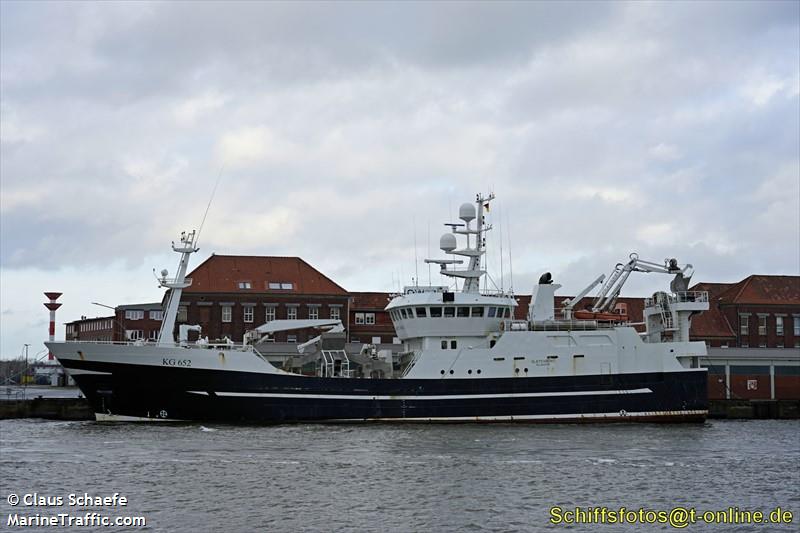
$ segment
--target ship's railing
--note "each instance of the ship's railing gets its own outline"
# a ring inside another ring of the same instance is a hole
[[[653,307],[663,303],[685,303],[689,302],[698,303],[707,303],[709,300],[709,295],[707,291],[684,291],[666,295],[666,300],[662,297],[651,297],[645,299],[645,307]]]
[[[189,343],[180,344],[176,342],[171,345],[177,347],[204,349],[226,350],[249,351],[253,351],[253,346],[244,344],[210,343],[205,344]],[[152,347],[158,344],[154,341],[145,341],[141,340],[121,341],[91,340],[68,340],[62,342],[78,344],[116,345],[131,346],[148,346]]]
[[[526,320],[502,320],[501,325],[501,331],[567,331],[576,330],[581,331],[603,329],[611,329],[615,327],[627,326],[631,324],[611,321],[597,320],[551,320],[530,322]]]

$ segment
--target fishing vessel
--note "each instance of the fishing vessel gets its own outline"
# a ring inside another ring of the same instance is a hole
[[[628,262],[617,265],[608,279],[600,276],[577,296],[556,306],[555,293],[559,287],[548,272],[539,279],[523,319],[516,319],[517,298],[509,291],[487,289],[485,264],[486,238],[491,227],[484,215],[495,195],[491,194],[460,206],[459,218],[439,240],[446,257],[426,260],[455,282],[451,285],[407,287],[391,299],[386,307],[403,347],[399,354],[381,354],[367,346],[357,354],[345,352],[342,322],[329,320],[271,321],[251,331],[243,344],[188,342],[188,331],[199,327],[175,324],[182,291],[192,283],[186,276],[190,256],[197,251],[194,232],[183,233],[172,249],[181,256],[175,277],[163,269],[158,284],[167,290],[163,321],[157,342],[50,342],[46,345],[75,380],[100,421],[173,421],[192,420],[260,423],[342,421],[489,422],[703,421],[707,414],[707,373],[697,362],[706,355],[705,343],[688,340],[691,316],[708,309],[708,293],[687,291],[692,268],[668,259],[662,264],[640,260],[634,253]],[[616,302],[626,278],[636,271],[673,274],[670,292],[658,292],[646,300],[643,324],[629,324],[627,314]],[[279,368],[257,349],[258,342],[276,331],[318,326],[323,333],[298,347],[297,359]],[[574,308],[598,285],[599,293],[587,309]],[[311,366],[312,376],[299,370]]]

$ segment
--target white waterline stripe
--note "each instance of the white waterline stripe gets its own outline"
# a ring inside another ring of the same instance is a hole
[[[95,371],[90,370],[76,369],[64,367],[68,374],[73,375],[110,375],[113,373],[109,372]]]
[[[536,420],[570,420],[614,418],[619,419],[649,417],[663,417],[697,415],[708,415],[708,410],[685,410],[681,411],[630,412],[588,413],[558,414],[527,415],[483,416],[452,417],[384,418],[370,418],[336,419],[325,420],[322,422],[359,422],[380,421],[403,422],[426,422],[449,421],[513,421]]]
[[[521,398],[548,397],[605,395],[619,395],[652,393],[651,388],[638,388],[640,389],[618,390],[570,391],[530,393],[471,394],[455,395],[365,395],[333,394],[272,393],[228,392],[216,392],[216,396],[227,397],[279,398],[337,399],[356,400],[453,400],[476,399]],[[208,395],[208,391],[187,391],[189,394]]]
[[[179,419],[159,418],[152,418],[110,414],[102,413],[95,413],[95,419],[99,422],[181,422],[184,421]]]

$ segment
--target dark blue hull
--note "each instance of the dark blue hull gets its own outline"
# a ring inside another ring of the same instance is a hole
[[[64,361],[66,367],[103,373],[74,374],[75,380],[98,414],[134,418],[255,423],[382,420],[429,421],[526,421],[537,422],[570,421],[703,421],[707,411],[707,377],[705,371],[691,371],[583,376],[457,379],[365,379],[329,378],[113,364],[82,361]]]

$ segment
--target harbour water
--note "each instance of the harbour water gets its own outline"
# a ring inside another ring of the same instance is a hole
[[[568,509],[598,507],[665,510],[678,506],[716,512],[732,507],[769,512],[777,507],[794,512],[793,524],[693,524],[685,531],[797,531],[800,515],[800,421],[713,421],[696,425],[313,425],[249,426],[184,424],[146,425],[48,421],[27,419],[0,421],[1,530],[36,529],[6,526],[9,514],[74,512],[65,508],[9,506],[8,494],[125,496],[127,507],[80,507],[81,514],[93,509],[105,514],[146,516],[147,527],[109,527],[102,531],[353,531],[407,532],[422,531],[652,531],[673,529],[667,524],[568,525],[550,523],[552,506]]]

